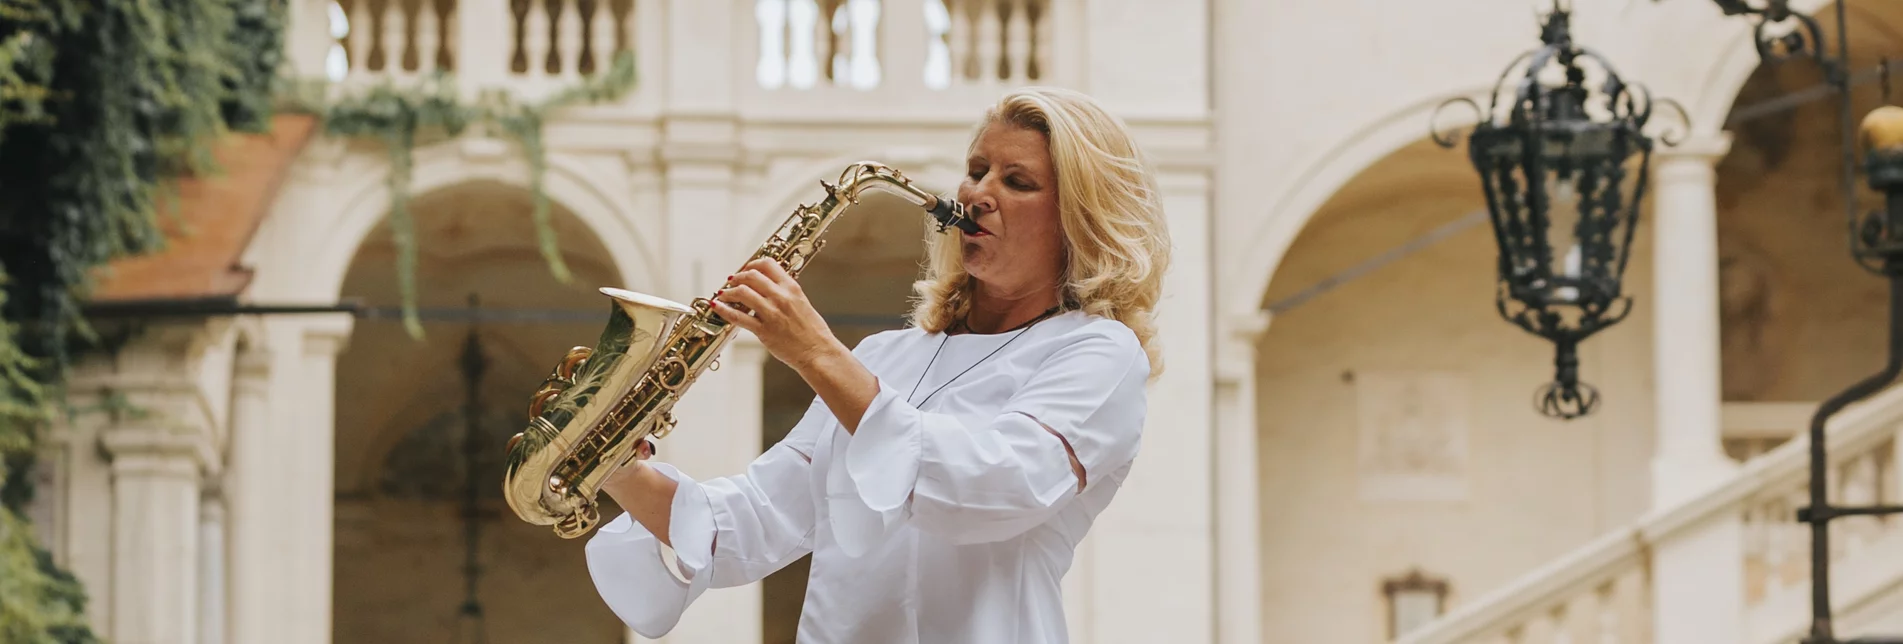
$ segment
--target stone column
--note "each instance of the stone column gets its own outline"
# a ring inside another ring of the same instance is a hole
[[[280,492],[280,463],[289,434],[285,425],[273,425],[270,418],[269,399],[272,353],[260,343],[240,349],[235,359],[229,433],[231,443],[223,488],[228,511],[229,594],[227,620],[231,642],[266,641],[275,638],[280,616],[274,612],[281,603],[270,601],[270,597],[283,597],[285,577],[282,550],[286,531],[275,515],[282,504]]]
[[[1662,147],[1656,152],[1654,184],[1654,292],[1650,302],[1654,308],[1654,352],[1656,399],[1656,445],[1653,461],[1653,509],[1660,510],[1692,497],[1729,477],[1736,465],[1722,452],[1720,343],[1715,164],[1729,150],[1730,135],[1693,138],[1676,147]]]
[[[276,621],[262,625],[271,641],[286,644],[329,644],[332,640],[333,540],[335,445],[335,366],[337,354],[344,349],[354,320],[347,314],[302,315],[293,320],[266,320],[280,325],[274,338],[270,402],[273,426],[284,429],[269,445],[277,469],[257,475],[272,478],[277,498],[245,503],[250,509],[269,502],[270,508],[261,525],[248,516],[245,522],[270,532],[267,556],[279,559],[282,578],[271,580],[282,592],[263,601],[275,603]],[[284,354],[278,355],[277,346],[285,346]]]
[[[1230,318],[1218,338],[1216,350],[1216,512],[1217,642],[1221,644],[1256,644],[1262,641],[1261,607],[1260,520],[1256,407],[1255,361],[1257,344],[1270,323],[1267,312]]]
[[[1656,154],[1653,241],[1655,245],[1654,342],[1657,441],[1653,460],[1653,511],[1660,511],[1684,502],[1726,481],[1737,467],[1723,453],[1720,411],[1721,406],[1717,229],[1714,164],[1729,150],[1729,135],[1694,138],[1676,147],[1661,147]],[[1660,544],[1654,554],[1653,642],[1743,641],[1744,598],[1742,526],[1740,516],[1726,515],[1685,530]]]
[[[207,491],[200,499],[198,587],[199,625],[198,644],[224,644],[226,628],[226,508],[222,494],[213,489]]]
[[[752,3],[667,0],[660,14],[669,34],[696,34],[691,38],[670,38],[660,82],[665,112],[660,153],[667,247],[665,284],[655,287],[681,303],[711,295],[725,277],[736,270],[760,241],[748,226],[751,220],[736,195],[736,173],[741,159],[737,118],[737,82],[752,78],[752,64],[737,60],[742,49],[737,39],[753,32],[740,27],[740,17],[752,15]],[[718,370],[706,372],[676,407],[677,429],[658,444],[659,458],[700,479],[739,474],[760,451],[761,362],[765,351],[743,331],[725,347]],[[754,584],[704,593],[662,642],[758,642],[762,636],[762,585]]]
[[[747,465],[761,453],[763,389],[763,366],[769,355],[752,333],[738,329],[719,359],[719,370],[706,372],[676,407],[677,429],[658,444],[660,460],[670,462],[700,480],[743,473]],[[757,583],[735,588],[710,590],[701,596],[664,641],[690,644],[698,642],[758,642],[762,637],[763,586]]]
[[[1215,557],[1213,476],[1214,434],[1211,347],[1213,298],[1210,276],[1209,177],[1197,168],[1164,169],[1159,181],[1173,246],[1172,262],[1165,278],[1156,321],[1163,354],[1163,374],[1147,387],[1148,413],[1140,455],[1116,499],[1099,518],[1090,535],[1091,546],[1075,563],[1091,580],[1085,630],[1075,641],[1108,644],[1214,640],[1216,567],[1228,565]]]
[[[198,554],[201,455],[208,452],[202,439],[157,422],[148,424],[124,424],[111,428],[101,436],[102,446],[111,457],[113,500],[113,532],[111,640],[119,644],[197,644]]]

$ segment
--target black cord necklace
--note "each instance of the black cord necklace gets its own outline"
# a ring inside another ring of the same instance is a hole
[[[913,406],[921,409],[925,403],[956,380],[1001,351],[1010,344],[1029,331],[1032,326],[1051,317],[1061,310],[1061,306],[1054,306],[1038,316],[1005,332],[1014,330],[1019,331],[998,347],[970,366],[942,384]],[[935,362],[951,337],[951,333],[946,333],[931,359],[922,371],[912,390],[907,397],[908,404]],[[957,324],[964,327],[964,321],[960,320]]]

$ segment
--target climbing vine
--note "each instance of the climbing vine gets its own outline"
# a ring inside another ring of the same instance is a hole
[[[312,97],[323,92],[307,84],[287,90],[288,105],[322,115],[326,135],[371,140],[381,143],[389,156],[390,172],[387,180],[390,197],[388,220],[397,251],[396,264],[405,328],[415,338],[424,334],[416,310],[416,284],[417,244],[414,221],[409,208],[414,149],[422,142],[456,137],[473,127],[515,141],[528,165],[532,204],[531,217],[537,232],[539,250],[557,281],[568,283],[572,277],[562,257],[550,215],[550,205],[543,186],[547,163],[543,132],[547,114],[574,105],[618,100],[635,86],[636,76],[632,52],[621,52],[604,72],[593,75],[540,101],[526,102],[503,90],[485,90],[472,102],[464,103],[452,76],[438,73],[406,88],[387,82],[366,88],[362,93],[325,103]]]
[[[232,131],[257,131],[268,125],[286,0],[0,0],[0,195],[0,330],[0,641],[55,644],[96,642],[85,617],[86,592],[36,541],[23,512],[33,495],[28,474],[49,422],[58,414],[61,389],[73,351],[86,349],[93,338],[80,313],[96,269],[117,258],[155,251],[165,243],[159,221],[178,178],[217,172],[211,151],[221,136]]]

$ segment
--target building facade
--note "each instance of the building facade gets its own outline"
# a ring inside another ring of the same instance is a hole
[[[1822,82],[1812,67],[1762,67],[1748,23],[1703,0],[1584,0],[1574,3],[1574,35],[1687,116],[1648,167],[1649,194],[1626,281],[1634,312],[1581,348],[1582,374],[1606,399],[1598,413],[1569,422],[1539,416],[1530,398],[1552,374],[1552,346],[1501,321],[1493,307],[1495,251],[1466,147],[1437,147],[1429,133],[1473,117],[1435,109],[1453,97],[1485,98],[1515,56],[1538,45],[1540,1],[1480,0],[1465,3],[1059,0],[292,0],[290,58],[299,76],[334,78],[339,95],[452,70],[466,99],[495,87],[532,101],[573,85],[621,52],[633,52],[639,82],[625,97],[552,114],[543,134],[552,225],[570,280],[552,277],[530,221],[532,168],[510,137],[480,130],[418,144],[409,177],[424,335],[416,339],[387,313],[399,300],[388,149],[375,142],[327,137],[310,117],[281,116],[273,133],[232,144],[227,165],[252,169],[203,186],[211,240],[179,243],[155,265],[119,265],[101,297],[151,306],[210,301],[258,306],[222,314],[125,315],[121,346],[84,364],[73,386],[76,414],[47,457],[36,521],[58,558],[87,584],[94,623],[114,642],[149,644],[440,642],[464,626],[466,543],[476,542],[476,592],[490,641],[632,642],[591,589],[579,543],[514,520],[493,492],[501,447],[541,378],[569,346],[592,344],[606,318],[605,285],[686,301],[707,294],[791,212],[854,160],[887,162],[938,192],[957,185],[967,139],[985,107],[1014,85],[1060,85],[1096,95],[1130,124],[1154,160],[1176,248],[1159,315],[1167,372],[1150,389],[1151,416],[1138,465],[1064,581],[1073,642],[1629,642],[1791,642],[1808,623],[1808,539],[1792,512],[1805,501],[1801,429],[1820,400],[1883,365],[1884,283],[1853,265],[1844,246],[1837,125],[1829,101],[1753,109]],[[792,426],[812,392],[745,336],[685,398],[661,457],[700,477],[734,474]],[[897,201],[868,200],[845,216],[802,284],[847,343],[902,323],[925,221]],[[1895,520],[1838,523],[1840,632],[1903,632],[1903,532]],[[1849,502],[1903,498],[1903,393],[1888,390],[1838,419],[1834,494]],[[705,594],[666,642],[792,642],[804,563],[756,585]],[[1855,70],[1903,52],[1903,4],[1846,0]],[[472,463],[460,454],[465,430],[495,447]],[[1853,93],[1859,117],[1884,99],[1873,83]],[[467,481],[480,484],[475,524],[463,516]],[[485,365],[473,383],[461,363],[473,344]],[[313,310],[348,299],[369,313]],[[1823,17],[1831,5],[1797,0],[1791,6]],[[162,281],[157,264],[200,278]]]

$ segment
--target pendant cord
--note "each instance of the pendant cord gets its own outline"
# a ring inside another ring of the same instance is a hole
[[[911,397],[915,394],[951,337],[949,333],[945,334],[931,359],[922,371],[918,380],[907,397],[907,403],[919,409],[933,397],[961,377],[994,356],[1024,334],[1029,332],[1033,326],[1049,318],[1061,310],[1061,306],[1049,309],[1035,318],[1019,326],[1016,334],[979,360],[939,386],[916,404],[910,403]],[[962,319],[958,325],[964,325]]]

